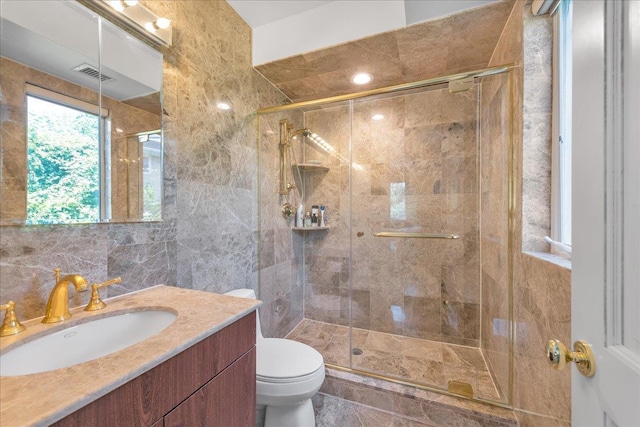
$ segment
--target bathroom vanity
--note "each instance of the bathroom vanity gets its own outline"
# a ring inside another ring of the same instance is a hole
[[[108,306],[100,314],[84,312],[81,308],[72,310],[73,317],[59,325],[43,325],[36,319],[22,323],[28,328],[24,333],[2,339],[0,346],[3,352],[57,328],[67,328],[72,324],[86,322],[96,316],[104,317],[128,311],[165,309],[174,311],[177,315],[175,322],[161,332],[139,343],[95,360],[52,371],[29,375],[0,377],[0,417],[3,426],[41,425],[72,426],[84,425],[99,426],[127,425],[154,426],[199,425],[204,421],[210,426],[255,426],[256,311],[260,301],[165,286],[157,286],[106,301]]]

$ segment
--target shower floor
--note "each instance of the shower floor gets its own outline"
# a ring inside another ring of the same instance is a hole
[[[323,355],[325,362],[344,367],[349,367],[351,358],[352,368],[394,378],[444,389],[453,380],[468,383],[473,387],[475,398],[490,400],[499,400],[499,395],[488,369],[484,358],[478,348],[426,340],[354,328],[353,333],[353,347],[361,350],[361,354],[350,354],[349,341],[349,328],[308,319],[303,319],[286,338],[309,344]]]

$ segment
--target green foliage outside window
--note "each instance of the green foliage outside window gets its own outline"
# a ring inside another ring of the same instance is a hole
[[[100,157],[99,130],[99,116],[36,98],[28,97],[28,139],[27,224],[76,223],[98,222],[100,217],[100,186],[99,161]]]

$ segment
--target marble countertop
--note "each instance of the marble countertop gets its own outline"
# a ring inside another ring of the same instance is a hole
[[[107,307],[101,311],[85,312],[82,306],[71,310],[72,317],[64,322],[47,325],[40,323],[41,318],[22,322],[28,329],[20,334],[0,338],[0,353],[49,332],[54,332],[89,320],[129,311],[164,309],[177,313],[178,317],[172,324],[160,333],[132,346],[98,359],[58,370],[36,374],[12,377],[0,377],[0,419],[3,427],[16,426],[45,426],[61,419],[156,366],[256,309],[261,305],[261,301],[161,285],[106,300]]]

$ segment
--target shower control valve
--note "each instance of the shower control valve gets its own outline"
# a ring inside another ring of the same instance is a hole
[[[286,186],[288,190],[295,189],[296,187],[295,183],[288,183]]]
[[[290,218],[294,216],[295,214],[295,208],[288,202],[284,204],[281,209],[283,214],[286,218]]]

